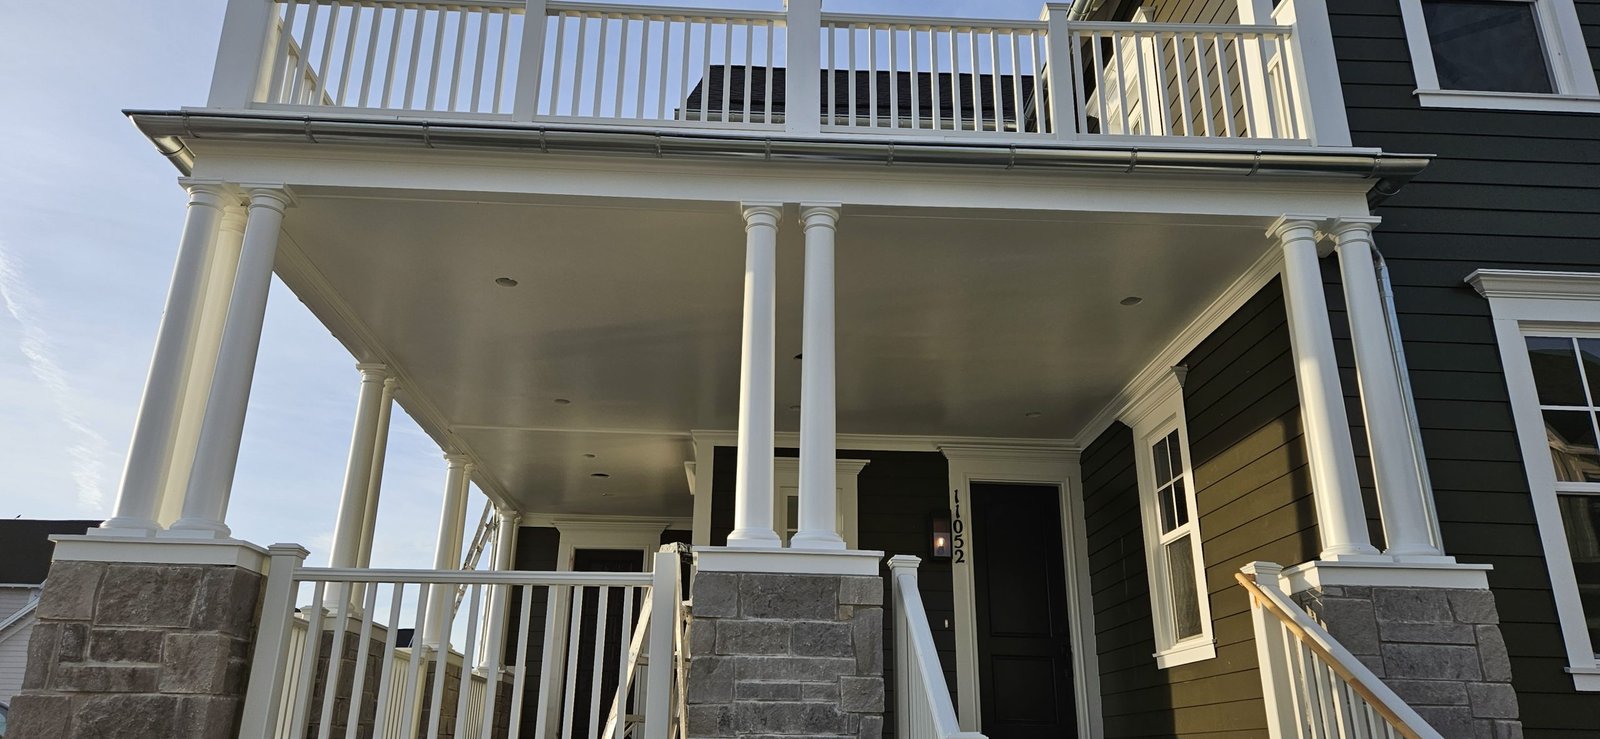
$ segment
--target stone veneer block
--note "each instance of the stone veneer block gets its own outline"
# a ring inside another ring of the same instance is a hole
[[[54,563],[41,597],[38,620],[30,641],[24,691],[12,701],[8,739],[160,737],[164,739],[212,739],[236,734],[254,625],[263,579],[260,574],[233,565],[137,564],[61,560]]]
[[[883,579],[875,577],[795,574],[709,572],[696,575],[689,628],[690,660],[687,697],[688,736],[694,739],[800,736],[834,739],[877,739],[882,736],[885,695],[883,676]]]

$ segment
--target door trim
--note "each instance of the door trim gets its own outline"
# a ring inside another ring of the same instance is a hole
[[[1080,479],[1079,454],[1077,450],[940,445],[939,450],[948,460],[950,499],[954,528],[957,497],[962,501],[962,522],[970,516],[971,486],[975,483],[1010,483],[1055,486],[1059,492],[1064,569],[1069,610],[1069,631],[1072,647],[1077,723],[1081,737],[1101,737],[1099,674]],[[952,561],[957,661],[958,715],[962,731],[980,731],[981,713],[977,659],[976,607],[970,527],[965,527],[965,562]]]

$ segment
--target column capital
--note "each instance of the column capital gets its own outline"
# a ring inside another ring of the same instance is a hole
[[[448,452],[443,455],[445,460],[450,467],[465,467],[470,465],[470,457],[464,453],[452,452]]]
[[[508,522],[514,525],[521,521],[522,515],[520,511],[508,505],[500,504],[496,504],[496,515],[501,521]]]
[[[247,223],[248,209],[239,204],[234,197],[224,208],[220,228],[225,231],[230,231],[242,235]]]
[[[178,180],[179,184],[187,191],[190,205],[202,205],[222,211],[229,205],[234,205],[240,202],[238,192],[234,186],[221,180],[191,178],[185,177]]]
[[[837,203],[801,203],[800,219],[805,228],[821,227],[832,228],[836,227],[841,215],[842,204]]]
[[[391,398],[396,394],[399,386],[399,380],[392,376],[388,376],[384,381],[384,387],[383,389],[386,397]]]
[[[1370,216],[1368,217],[1352,217],[1335,219],[1330,222],[1327,230],[1341,243],[1348,238],[1360,238],[1370,242],[1372,238],[1372,233],[1382,221],[1381,217]]]
[[[356,366],[357,371],[361,374],[363,381],[386,381],[389,377],[387,365],[382,363],[358,363]]]
[[[781,218],[783,203],[761,202],[746,202],[740,204],[741,211],[747,230],[754,226],[767,226],[776,227]]]
[[[281,184],[241,184],[240,187],[248,198],[250,208],[269,208],[281,212],[296,204],[296,199],[287,185]]]
[[[1286,214],[1275,220],[1266,230],[1266,234],[1271,238],[1283,240],[1290,238],[1309,238],[1316,241],[1319,233],[1325,230],[1332,219],[1322,216],[1315,216]],[[1301,234],[1297,236],[1290,236],[1297,231],[1309,231],[1309,234]]]

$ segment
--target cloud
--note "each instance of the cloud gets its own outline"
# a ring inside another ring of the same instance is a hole
[[[111,456],[108,441],[89,425],[85,404],[54,357],[52,345],[44,323],[34,312],[35,297],[15,265],[6,245],[0,241],[0,298],[8,313],[21,329],[17,346],[31,372],[44,388],[59,414],[58,418],[67,427],[73,438],[66,451],[71,461],[71,476],[77,491],[77,501],[82,510],[99,513],[106,509],[103,479],[106,462]]]

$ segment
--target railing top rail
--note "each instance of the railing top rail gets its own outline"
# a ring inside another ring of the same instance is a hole
[[[783,25],[787,20],[787,15],[783,12],[674,6],[639,5],[570,1],[564,2],[549,2],[546,7],[548,15],[569,14],[596,16],[601,15],[612,17],[731,20],[748,21],[773,21]]]
[[[483,10],[511,11],[519,13],[525,10],[526,5],[525,0],[275,0],[279,2],[306,5],[314,4],[325,5],[339,4],[345,6],[384,7],[408,9],[413,8],[437,8],[474,11]]]
[[[294,573],[295,582],[399,583],[459,584],[535,585],[648,586],[652,584],[651,573],[538,572],[518,571],[493,572],[405,569],[309,568],[297,568]]]
[[[940,30],[956,29],[961,30],[975,29],[982,30],[1048,30],[1048,23],[1042,21],[966,18],[903,16],[874,14],[824,13],[821,21],[826,25],[842,26],[875,27],[891,26],[897,28],[932,28]]]
[[[1184,33],[1234,34],[1239,35],[1290,35],[1294,29],[1290,26],[1265,24],[1256,25],[1228,24],[1153,23],[1139,22],[1083,22],[1073,21],[1066,24],[1070,31],[1115,32]]]
[[[1261,586],[1252,576],[1235,572],[1235,579],[1250,593],[1252,600],[1277,618],[1292,635],[1321,659],[1360,697],[1370,705],[1405,739],[1441,739],[1439,735],[1407,704],[1362,663],[1273,585]]]

